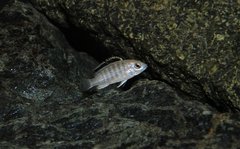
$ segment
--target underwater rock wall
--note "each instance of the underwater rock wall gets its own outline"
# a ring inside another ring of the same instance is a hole
[[[212,1],[204,2],[200,0],[193,1],[189,0],[185,1],[160,0],[148,1],[96,1],[87,0],[81,1],[69,0],[65,1],[51,0],[31,0],[42,12],[61,26],[67,26],[72,23],[76,27],[88,29],[96,39],[101,41],[113,54],[130,58],[138,58],[148,63],[150,66],[149,70],[154,79],[164,81],[181,90],[193,98],[201,101],[210,103],[216,107],[224,111],[229,110],[239,110],[240,106],[240,78],[239,71],[240,67],[239,54],[239,41],[240,37],[239,30],[240,21],[239,16],[240,10],[239,1]]]
[[[239,5],[236,0],[229,3],[222,1],[215,2],[189,1],[182,2],[160,1],[147,2],[143,1],[124,2],[112,1],[81,1],[34,0],[30,3],[26,1],[4,1],[0,1],[0,148],[141,148],[209,148],[213,149],[238,148],[240,145],[239,141],[240,127],[239,113],[220,113],[220,111],[237,110],[239,106],[239,97],[237,93],[239,85],[239,79],[237,74],[239,61],[238,44],[239,46],[238,24]],[[98,91],[83,92],[79,90],[82,78],[90,77],[97,64],[96,59],[100,60],[104,54],[97,50],[94,58],[90,54],[95,50],[82,47],[85,43],[79,42],[79,50],[71,45],[71,38],[66,39],[61,29],[67,30],[71,27],[78,28],[85,31],[104,46],[110,55],[117,55],[126,58],[137,58],[149,64],[148,70],[132,83],[126,90],[118,89],[114,86]]]

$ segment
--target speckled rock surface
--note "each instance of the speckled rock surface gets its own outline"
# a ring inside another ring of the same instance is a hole
[[[53,0],[32,0],[33,3],[45,14],[61,26],[67,26],[72,23],[75,27],[84,28],[94,34],[91,34],[102,42],[113,54],[129,57],[136,57],[142,59],[150,65],[150,70],[154,79],[162,80],[180,89],[193,98],[204,102],[208,102],[222,110],[239,110],[240,106],[240,77],[239,73],[240,67],[239,53],[240,37],[239,31],[240,21],[240,4],[238,0],[230,1],[221,0],[217,1],[204,1],[198,0],[194,1],[190,0],[184,1],[163,0],[143,1],[96,1],[86,0],[82,1],[70,0],[63,1]]]
[[[66,98],[68,98],[67,92],[73,90],[77,90],[77,86],[72,83],[77,81],[78,77],[87,74],[96,64],[92,58],[85,53],[75,53],[66,41],[62,33],[58,29],[48,22],[46,18],[35,10],[31,5],[24,5],[20,2],[17,2],[10,6],[6,5],[2,8],[0,16],[0,22],[1,54],[0,56],[1,60],[0,64],[1,82],[2,85],[6,91],[10,91],[8,94],[14,97],[15,94],[28,100],[26,101],[37,100],[42,101],[55,98],[60,95],[65,94]],[[81,94],[75,96],[75,98],[81,97]],[[65,84],[69,84],[68,88],[65,88]]]
[[[89,76],[96,65],[96,61],[85,53],[74,51],[68,43],[61,32],[30,4],[26,2],[16,1],[1,1],[0,10],[0,148],[97,148],[101,149],[112,148],[167,148],[171,149],[178,148],[205,148],[214,149],[239,148],[240,130],[240,117],[239,113],[220,113],[213,107],[205,103],[194,100],[190,100],[188,96],[182,92],[178,92],[170,86],[157,80],[141,79],[132,83],[128,90],[117,89],[113,86],[100,91],[80,92],[79,88],[81,83],[81,78]],[[152,70],[147,73],[154,75],[154,71]],[[55,2],[54,6],[63,7]],[[67,26],[63,19],[61,24]],[[139,58],[144,57],[139,54]],[[151,60],[146,57],[146,60]]]

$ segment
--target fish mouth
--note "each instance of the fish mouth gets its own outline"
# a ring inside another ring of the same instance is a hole
[[[142,71],[146,70],[148,66],[147,64],[143,64],[142,69]]]

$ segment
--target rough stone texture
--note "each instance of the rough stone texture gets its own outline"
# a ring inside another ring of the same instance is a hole
[[[91,68],[95,67],[96,63],[85,53],[80,53],[76,54],[70,46],[69,46],[61,32],[47,21],[48,20],[29,5],[23,5],[19,1],[10,6],[6,5],[1,9],[0,20],[1,55],[0,70],[1,76],[4,80],[1,79],[1,83],[5,90],[10,92],[6,94],[14,97],[15,94],[28,100],[26,101],[36,100],[43,101],[47,99],[53,99],[60,95],[68,96],[68,92],[77,89],[77,85],[71,83],[76,82],[79,76],[83,76],[89,72]],[[75,98],[81,97],[81,94],[77,95]],[[65,84],[70,85],[66,88]],[[74,97],[65,97],[69,99]]]
[[[89,92],[83,93],[78,90],[81,85],[81,78],[89,76],[93,67],[96,65],[95,60],[85,53],[74,51],[59,30],[55,27],[29,3],[18,1],[1,1],[0,10],[0,148],[101,148],[168,148],[172,149],[177,148],[205,148],[214,149],[239,148],[240,130],[240,117],[239,113],[219,113],[215,108],[201,102],[194,100],[189,100],[188,96],[181,92],[181,94],[165,83],[155,80],[149,80],[147,79],[135,82],[129,90],[113,89],[109,88],[96,92]],[[53,6],[57,8],[63,7],[56,2]],[[61,25],[68,26],[63,18]],[[155,74],[153,70],[148,73]],[[57,12],[52,10],[53,13]]]
[[[84,28],[89,31],[108,48],[117,55],[141,59],[149,64],[151,73],[154,79],[162,80],[180,89],[191,96],[192,98],[211,103],[223,111],[228,110],[239,110],[240,106],[240,77],[239,73],[240,67],[239,51],[240,43],[239,41],[240,37],[239,31],[240,21],[240,4],[238,0],[228,1],[222,0],[214,1],[190,0],[182,1],[178,0],[126,1],[113,1],[97,0],[99,1],[85,0],[81,1],[71,0],[62,1],[56,0],[31,0],[45,14],[60,25],[65,27],[72,23],[75,27]]]

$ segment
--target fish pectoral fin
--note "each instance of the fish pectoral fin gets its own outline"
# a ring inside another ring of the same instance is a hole
[[[119,85],[116,87],[118,88],[125,84],[127,81],[128,80],[123,80],[125,81],[121,81]]]
[[[102,85],[98,85],[97,88],[99,90],[104,88],[108,86],[110,84],[104,84]]]

